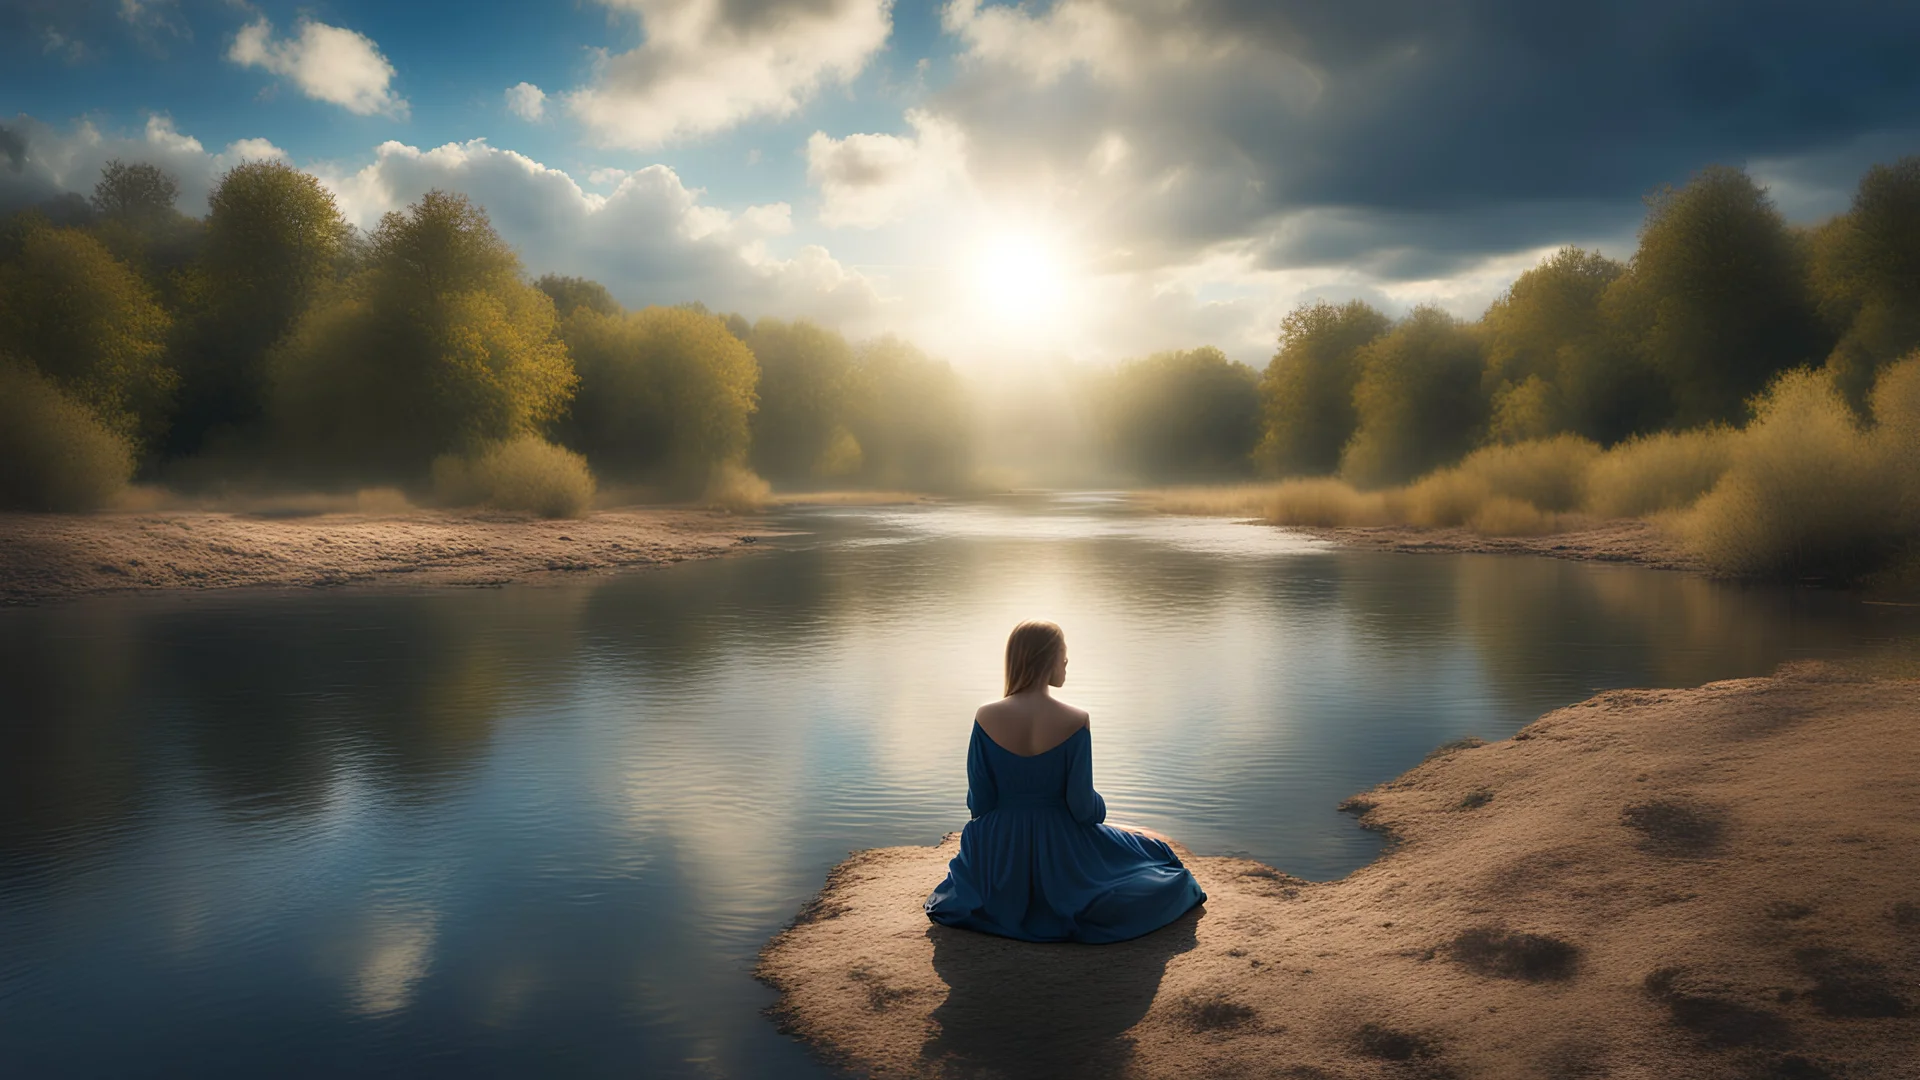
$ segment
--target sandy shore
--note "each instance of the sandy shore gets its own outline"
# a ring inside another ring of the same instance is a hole
[[[1536,537],[1488,537],[1463,528],[1425,528],[1414,526],[1351,527],[1332,528],[1294,527],[1297,531],[1351,547],[1409,553],[1472,553],[1536,555],[1576,560],[1626,563],[1659,569],[1698,571],[1704,570],[1682,548],[1648,521],[1636,519],[1602,521],[1582,529]]]
[[[1615,691],[1546,715],[1508,741],[1446,753],[1362,797],[1351,807],[1399,841],[1384,857],[1338,882],[1308,883],[1249,860],[1195,856],[1190,863],[1211,897],[1201,910],[1146,938],[1114,946],[1033,946],[929,925],[919,907],[956,845],[860,851],[833,871],[822,894],[765,950],[759,975],[782,992],[779,1020],[829,1058],[879,1077],[1720,1078],[1913,1078],[1920,1052],[1920,682],[1870,679],[1804,666],[1771,678],[1721,682],[1686,691]]]
[[[31,602],[114,591],[154,589],[362,585],[484,586],[718,556],[752,540],[757,530],[752,522],[720,513],[679,509],[627,509],[598,512],[579,520],[541,520],[509,515],[415,510],[398,513],[333,513],[288,517],[197,511],[69,515],[0,513],[0,602]]]

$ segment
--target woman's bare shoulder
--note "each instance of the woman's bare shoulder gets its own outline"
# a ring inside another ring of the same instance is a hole
[[[1061,718],[1075,728],[1090,727],[1090,713],[1086,710],[1057,699],[1053,699],[1053,703],[1058,707]]]

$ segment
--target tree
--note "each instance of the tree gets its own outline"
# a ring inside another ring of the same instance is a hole
[[[564,320],[581,307],[596,313],[606,315],[616,314],[624,310],[603,284],[590,279],[549,273],[536,280],[535,286],[548,295],[553,302],[559,317]]]
[[[1766,195],[1742,170],[1712,166],[1679,190],[1667,189],[1653,196],[1629,274],[1608,301],[1653,371],[1666,381],[1674,403],[1669,421],[1681,427],[1743,419],[1747,401],[1781,371],[1825,357],[1830,345],[1816,317],[1806,280],[1804,252]]]
[[[1323,475],[1334,471],[1356,425],[1352,394],[1359,378],[1358,351],[1389,329],[1392,321],[1366,303],[1356,300],[1337,307],[1322,300],[1296,309],[1283,319],[1279,348],[1259,383],[1265,429],[1255,455],[1264,468],[1278,475]]]
[[[856,350],[850,382],[847,428],[840,451],[843,464],[839,470],[821,469],[822,473],[860,474],[870,485],[921,490],[952,490],[963,484],[972,470],[972,445],[969,401],[960,380],[948,363],[930,357],[905,340],[889,335],[864,343]]]
[[[174,208],[180,189],[172,176],[156,166],[144,163],[127,164],[116,159],[107,163],[89,201],[95,217],[91,229],[113,254],[130,264],[166,302],[174,307],[193,287],[182,273],[196,257],[200,235],[199,223]]]
[[[563,414],[577,381],[564,344],[557,337],[553,303],[543,292],[520,281],[518,256],[495,234],[485,214],[463,197],[433,190],[403,213],[388,213],[370,240],[366,268],[313,306],[269,359],[273,412],[287,442],[306,462],[332,466],[354,479],[419,480],[434,457],[442,452],[469,452],[486,443],[539,432]]]
[[[178,182],[160,167],[145,163],[126,163],[114,158],[103,167],[101,179],[96,183],[90,202],[95,212],[103,217],[138,222],[164,220],[172,215],[179,193]]]
[[[677,494],[695,494],[707,483],[716,466],[741,463],[747,452],[758,370],[752,353],[714,316],[680,308],[654,307],[609,315],[578,307],[565,325],[565,337],[579,370],[580,388],[567,429],[569,443],[586,454],[598,470],[625,478],[663,483]]]
[[[200,266],[199,305],[181,360],[183,386],[171,443],[175,453],[192,453],[212,430],[250,427],[264,414],[267,353],[287,332],[341,268],[349,232],[332,195],[314,177],[276,161],[242,163],[225,174],[211,196]]]
[[[55,228],[32,216],[19,223],[13,256],[0,265],[0,349],[53,382],[61,392],[87,408],[114,433],[140,442],[162,433],[176,374],[163,363],[170,320],[142,279],[97,240],[80,230]]]
[[[1609,288],[1624,274],[1626,268],[1598,253],[1568,246],[1522,275],[1482,318],[1486,350],[1486,388],[1493,402],[1492,438],[1510,443],[1570,431],[1604,443],[1620,440],[1654,419],[1666,408],[1617,334],[1605,310],[1604,299]]]
[[[1123,461],[1141,475],[1157,479],[1193,479],[1246,473],[1252,465],[1251,455],[1261,436],[1261,407],[1258,375],[1246,365],[1231,361],[1215,347],[1203,347],[1189,350],[1164,352],[1123,364],[1114,373],[1108,405],[1108,438]]]
[[[1877,371],[1920,345],[1920,157],[1906,157],[1891,165],[1875,165],[1861,179],[1850,211],[1815,232],[1813,279],[1821,313],[1840,338],[1826,361],[1855,411],[1863,410]]]
[[[1481,346],[1472,330],[1437,307],[1420,307],[1361,352],[1362,374],[1354,392],[1358,427],[1342,458],[1341,473],[1357,486],[1376,487],[1402,483],[1464,456],[1482,436],[1488,405],[1482,389],[1483,361]]]
[[[805,321],[788,322],[764,317],[756,323],[746,339],[760,367],[759,406],[753,417],[751,460],[755,471],[772,480],[793,482],[846,475],[861,464],[862,450],[847,426],[853,369],[853,351],[842,335]]]

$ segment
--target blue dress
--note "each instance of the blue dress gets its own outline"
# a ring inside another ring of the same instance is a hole
[[[997,745],[976,723],[972,730],[967,762],[969,823],[962,830],[959,853],[950,863],[948,877],[930,894],[924,908],[932,921],[1026,941],[1108,943],[1139,937],[1172,922],[1207,897],[1165,842],[1103,824],[1106,805],[1092,784],[1090,734],[1085,727],[1045,753],[1022,757]]]

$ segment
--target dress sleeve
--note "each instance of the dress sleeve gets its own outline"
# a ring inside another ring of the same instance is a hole
[[[968,792],[967,801],[970,817],[976,818],[995,809],[998,801],[998,790],[986,755],[985,736],[977,723],[972,730],[967,759]]]
[[[1093,787],[1091,757],[1091,735],[1083,729],[1085,739],[1077,735],[1073,737],[1074,746],[1070,747],[1066,792],[1067,805],[1073,819],[1082,824],[1096,824],[1104,822],[1106,811],[1104,799]]]

